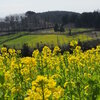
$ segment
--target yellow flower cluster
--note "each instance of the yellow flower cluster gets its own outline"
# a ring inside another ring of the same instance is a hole
[[[29,89],[27,93],[28,97],[25,98],[25,100],[32,100],[30,99],[35,100],[47,100],[51,98],[55,100],[55,99],[59,99],[60,97],[64,95],[64,91],[63,88],[59,87],[61,86],[56,86],[56,83],[54,79],[50,78],[48,79],[47,77],[43,76],[39,76],[41,75],[37,76],[36,80],[32,82],[32,89]]]
[[[73,53],[71,54],[67,51],[66,51],[62,54],[59,52],[61,51],[59,47],[57,45],[52,52],[49,47],[45,46],[42,51],[42,52],[37,51],[39,50],[34,50],[32,54],[32,57],[20,57],[21,50],[8,49],[8,51],[7,48],[1,48],[0,61],[0,100],[95,100],[99,100],[100,92],[100,45],[99,47],[98,45],[96,49],[93,48],[84,52],[82,51],[80,46],[76,46],[78,42],[73,41],[69,44],[71,45],[73,49]]]
[[[79,43],[78,42],[74,40],[70,42],[70,46],[74,47],[75,46]]]

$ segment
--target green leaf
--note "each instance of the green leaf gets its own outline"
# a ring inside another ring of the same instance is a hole
[[[0,72],[0,83],[3,84],[4,82],[4,76],[3,72]]]
[[[0,100],[4,100],[2,99],[1,98],[3,98],[3,92],[1,88],[0,90]]]

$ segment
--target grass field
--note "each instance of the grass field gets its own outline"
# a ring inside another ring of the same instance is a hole
[[[2,45],[1,43],[0,47],[4,46],[3,45],[3,44],[7,45],[11,47],[15,47],[14,46],[17,48],[21,48],[24,43],[29,43],[27,44],[31,47],[36,47],[36,45],[37,43],[50,44],[48,45],[52,44],[57,45],[59,41],[60,44],[66,43],[66,44],[70,42],[72,40],[76,40],[81,39],[79,40],[84,41],[92,39],[92,38],[86,35],[77,35],[73,36],[59,35],[26,35],[24,36],[10,40],[6,42],[5,41]],[[8,37],[6,36],[2,38],[1,41],[7,40],[5,39],[9,37],[10,38],[14,37],[15,36],[10,37],[9,35]]]
[[[77,34],[79,32],[88,31],[93,29],[87,28],[71,28],[72,35],[74,33],[75,34],[76,33]],[[55,29],[48,29],[46,30],[39,31],[37,32],[44,33],[51,33],[51,34],[55,33],[54,30]],[[62,33],[68,34],[69,32],[69,28],[65,28],[65,32]],[[60,33],[59,31],[58,33]]]
[[[21,49],[23,44],[26,43],[31,47],[36,47],[37,43],[42,44],[40,43],[45,44],[52,45],[50,44],[57,45],[59,44],[57,43],[61,44],[65,44],[63,43],[67,44],[71,41],[73,40],[77,40],[80,39],[81,41],[85,41],[93,39],[94,38],[90,36],[92,35],[86,34],[77,34],[79,32],[90,30],[91,29],[83,28],[72,28],[72,33],[73,33],[77,32],[75,33],[78,35],[70,36],[67,35],[68,31],[68,28],[66,28],[66,32],[64,34],[59,32],[55,33],[53,30],[53,29],[48,30],[44,30],[31,33],[27,32],[22,32],[14,34],[7,35],[3,36],[0,36],[0,47],[4,46],[2,45],[7,45],[7,46],[12,48],[14,47],[18,49]]]
[[[71,32],[73,33],[77,32],[75,33],[79,32],[88,31],[92,29],[86,28],[73,28],[72,27]],[[69,31],[68,27],[67,29],[66,27],[66,33],[70,32]]]

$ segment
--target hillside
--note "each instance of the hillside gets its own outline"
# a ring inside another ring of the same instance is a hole
[[[37,30],[50,28],[55,27],[53,26],[57,23],[58,24],[62,24],[62,18],[67,15],[69,16],[74,14],[79,15],[79,13],[64,11],[52,11],[40,13],[36,13],[32,11],[27,11],[27,12],[22,15],[23,14],[19,15],[15,15],[7,16],[2,20],[0,22],[0,30],[1,32],[8,31],[6,32],[10,31],[14,31],[12,32],[17,31],[32,31]]]
[[[46,18],[46,22],[47,21],[54,24],[56,23],[60,23],[61,25],[62,21],[62,18],[67,15],[69,15],[69,16],[73,14],[81,15],[79,13],[66,11],[47,11],[49,12],[37,13],[37,14],[43,18],[45,20]]]
[[[100,12],[96,11],[92,12],[85,12],[81,14],[79,13],[64,11],[52,11],[40,13],[38,13],[31,11],[27,11],[27,12],[22,15],[23,14],[19,15],[15,15],[7,16],[1,21],[0,22],[0,31],[3,32],[13,32],[18,31],[16,32],[23,31],[34,31],[44,29],[54,28],[55,24],[58,24],[59,30],[61,27],[62,26],[63,27],[67,25],[70,25],[70,27],[74,26],[75,27],[92,28],[100,28]]]

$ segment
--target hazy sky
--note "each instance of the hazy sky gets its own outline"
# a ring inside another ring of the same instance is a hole
[[[100,0],[0,0],[0,17],[3,17],[10,14],[23,13],[29,10],[37,12],[42,12],[46,11],[59,10],[68,11],[83,12],[87,12],[96,10],[100,9]]]

